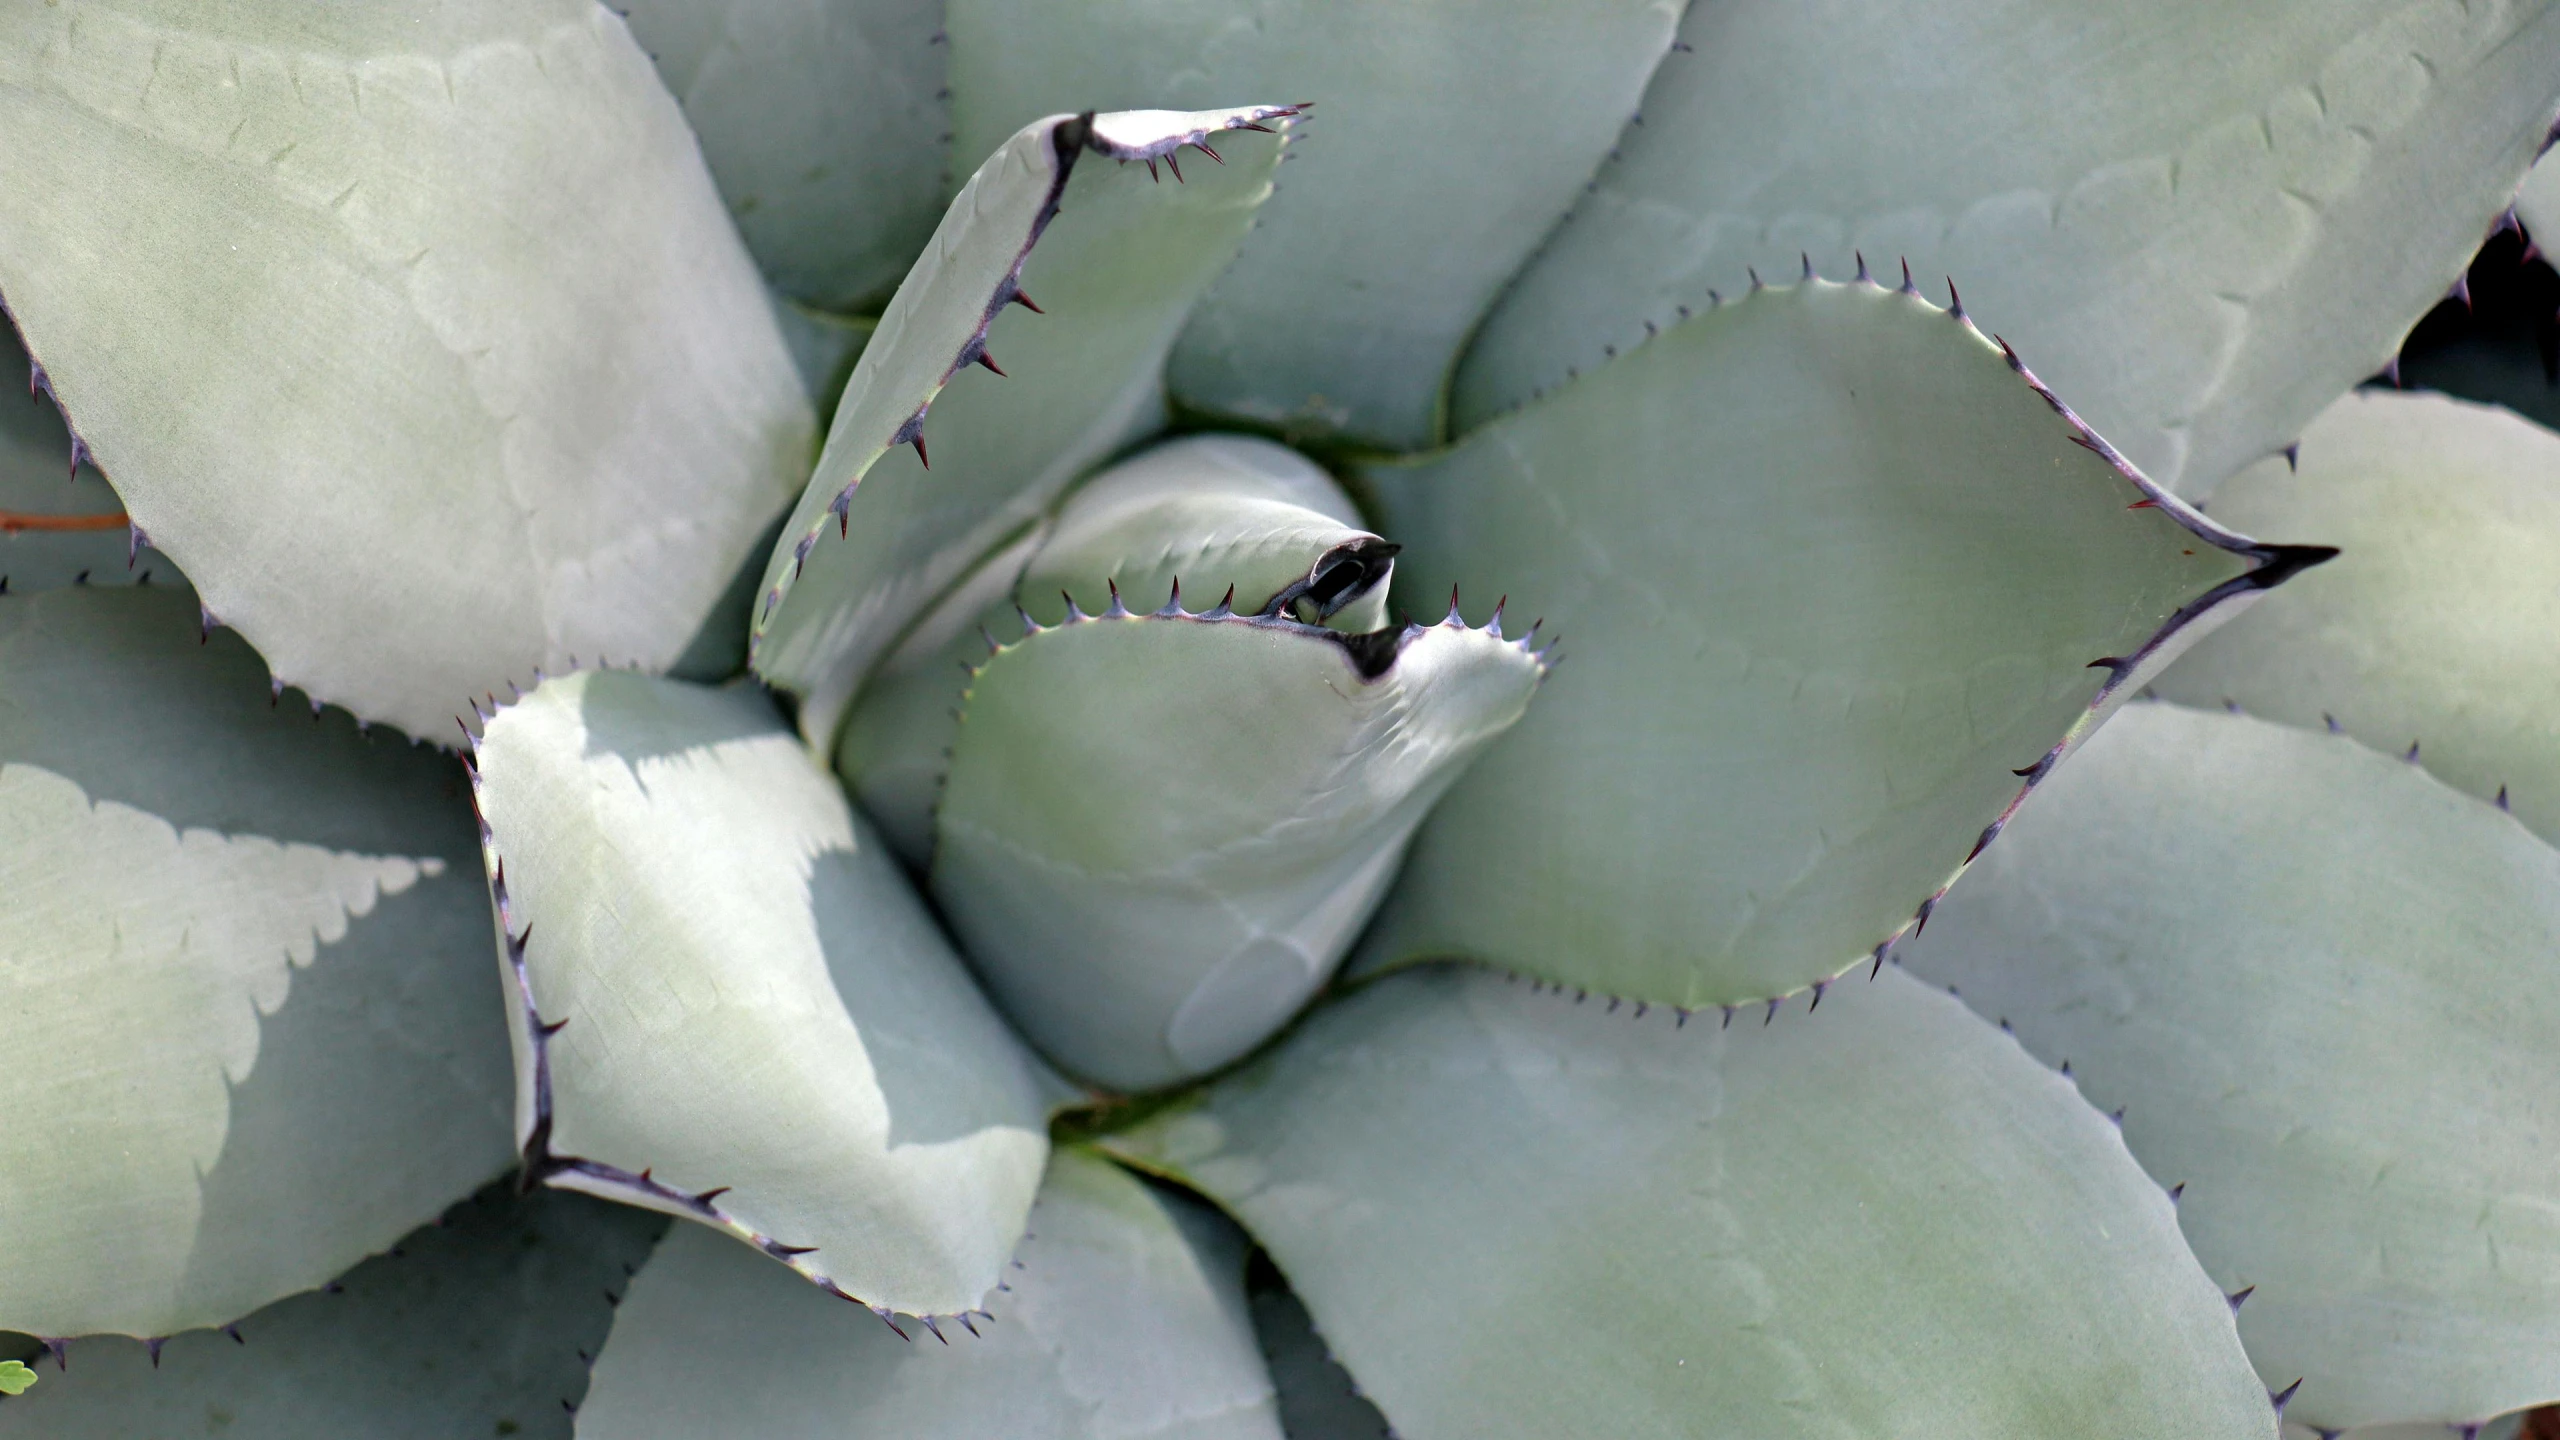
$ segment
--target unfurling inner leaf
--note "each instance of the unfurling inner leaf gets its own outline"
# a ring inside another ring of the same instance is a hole
[[[1159,609],[1180,589],[1199,610],[1227,595],[1241,614],[1273,614],[1358,635],[1382,625],[1395,547],[1359,526],[1355,508],[1323,470],[1285,447],[1244,436],[1202,436],[1169,443],[1115,467],[1076,490],[1053,519],[991,559],[944,597],[861,694],[837,748],[837,768],[900,857],[921,871],[930,860],[934,806],[948,765],[969,670],[988,655],[992,636],[1020,634],[1022,614],[1049,625],[1064,619],[1070,602],[1099,614],[1117,600],[1137,612]]]
[[[1477,751],[1522,715],[1544,669],[1525,642],[1449,622],[1353,637],[1288,620],[1191,615],[1172,609],[1142,617],[1119,610],[1037,631],[989,658],[973,680],[936,821],[932,886],[982,974],[1015,1021],[1059,1062],[1101,1083],[1129,1090],[1160,1085],[1232,1062],[1284,1023],[1327,977],[1375,904],[1422,815]]]
[[[1155,110],[1047,117],[1016,132],[976,169],[889,305],[844,390],[814,474],[776,545],[756,605],[751,652],[757,674],[800,697],[799,728],[817,745],[830,743],[860,683],[945,590],[1034,523],[1065,488],[1109,455],[1163,423],[1162,361],[1194,300],[1229,259],[1270,190],[1279,144],[1293,107],[1247,106],[1191,114]],[[1223,157],[1173,184],[1158,173],[1181,149],[1206,143]]]

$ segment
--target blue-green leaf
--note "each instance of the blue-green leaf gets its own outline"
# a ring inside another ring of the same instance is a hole
[[[690,1226],[672,1231],[622,1304],[578,1424],[581,1440],[693,1440],[717,1433],[771,1440],[844,1436],[1004,1437],[1008,1440],[1281,1440],[1271,1389],[1244,1309],[1242,1237],[1206,1208],[1152,1188],[1099,1157],[1069,1149],[1054,1156],[1009,1286],[965,1324],[939,1321],[940,1347],[919,1335],[904,1337]]]
[[[1327,980],[1392,879],[1409,836],[1436,799],[1527,708],[1545,668],[1526,643],[1457,622],[1352,637],[1289,620],[1117,610],[1032,633],[985,660],[973,676],[934,824],[933,891],[980,972],[1022,1030],[1066,1068],[1118,1090],[1150,1089],[1230,1063],[1279,1028]]]
[[[811,415],[752,264],[727,220],[690,132],[618,17],[592,0],[454,0],[422,8],[315,0],[113,0],[0,11],[0,291],[72,422],[138,523],[291,685],[417,736],[447,736],[463,703],[580,658],[663,668],[675,661],[807,471]]]
[[[522,1199],[492,1190],[466,1202],[341,1278],[328,1292],[289,1298],[245,1318],[232,1338],[208,1330],[146,1345],[125,1339],[83,1341],[69,1347],[67,1368],[0,1407],[0,1440],[129,1440],[228,1435],[257,1440],[571,1440],[574,1409],[587,1387],[586,1363],[606,1335],[615,1300],[666,1221],[576,1195],[538,1194]]]
[[[529,1173],[550,1183],[670,1211],[755,1245],[818,1285],[884,1311],[948,1315],[978,1307],[1018,1237],[1047,1152],[1041,1085],[1029,1058],[981,996],[886,852],[761,692],[746,684],[721,691],[625,673],[588,672],[553,680],[490,720],[476,750],[478,794],[500,906],[517,1075],[517,1134]]]
[[[1566,211],[1632,114],[1687,0],[1254,0],[1150,0],[1147,4],[1095,6],[1020,0],[953,0],[951,75],[960,154],[975,155],[1042,111],[1157,103],[1207,106],[1241,94],[1314,102],[1319,119],[1293,147],[1281,192],[1230,272],[1211,290],[1173,357],[1173,388],[1187,403],[1308,433],[1349,436],[1409,449],[1440,438],[1444,386],[1458,351],[1501,287]]]
[[[1970,308],[2153,477],[2187,495],[2288,444],[2336,396],[2385,365],[2409,329],[2461,275],[2538,152],[2560,91],[2560,14],[2542,0],[2471,6],[2388,0],[2269,0],[2248,4],[2117,0],[2046,10],[1986,0],[1929,0],[1880,23],[1871,8],[1844,0],[1733,0],[1694,5],[1619,154],[1488,321],[1456,380],[1456,416],[1471,425],[1638,340],[1676,311],[1792,271],[1804,253],[1825,273],[1846,273],[1859,251],[1881,270],[1905,260],[1934,294],[1950,275]]]
[[[931,234],[944,197],[950,112],[943,88],[942,0],[624,0],[624,16],[680,105],[744,240],[768,278],[789,297],[825,308],[846,309],[883,302]]]
[[[800,696],[799,723],[812,742],[830,745],[855,690],[922,612],[1005,541],[1028,528],[1083,471],[1163,422],[1162,365],[1175,333],[1208,280],[1225,264],[1269,190],[1277,137],[1224,131],[1286,121],[1285,107],[1249,106],[1197,113],[1151,111],[1049,116],[1014,133],[973,175],[894,298],[846,385],[815,473],[774,548],[756,610],[751,658],[758,675]],[[1193,160],[1187,184],[1160,178],[1178,150],[1207,141],[1228,158],[1224,166]],[[985,359],[1004,373],[960,372]],[[1025,294],[1044,310],[1037,314],[1011,302]]]
[[[1407,1440],[1484,1440],[1565,1435],[1895,1436],[1899,1440],[2153,1440],[2162,1436],[2274,1440],[2275,1417],[2241,1350],[2227,1306],[2180,1241],[2170,1200],[2139,1171],[2108,1122],[1992,1027],[1896,973],[1837,985],[1816,1010],[1717,1024],[1602,1004],[1464,966],[1385,976],[1320,1011],[1266,1056],[1106,1144],[1211,1195],[1268,1247],[1337,1355]]]
[[[0,600],[0,1085],[12,1117],[0,1129],[0,1327],[56,1337],[106,1331],[148,1337],[231,1321],[279,1297],[314,1287],[433,1215],[507,1166],[507,1064],[463,771],[452,759],[270,688],[263,665],[235,635],[202,635],[195,601],[179,586],[67,588]]]
[[[2248,718],[2147,703],[2127,708],[2021,815],[2014,840],[1994,849],[1903,953],[1913,972],[1957,988],[1980,1014],[2005,1020],[2036,1055],[2071,1068],[2094,1105],[2122,1112],[2126,1143],[2158,1181],[2184,1185],[2179,1223],[2223,1289],[2248,1292],[2239,1331],[2270,1387],[2304,1381],[2288,1415],[2319,1428],[2408,1420],[2471,1423],[2560,1396],[2549,1357],[2560,1349],[2560,1086],[2550,1053],[2560,1008],[2560,853],[2492,806],[2348,739]]]
[[[1198,609],[1230,590],[1241,613],[1256,614],[1285,598],[1291,617],[1357,635],[1383,626],[1394,548],[1360,527],[1356,511],[1329,476],[1307,459],[1270,442],[1234,435],[1203,435],[1167,442],[1120,464],[1076,489],[1055,514],[958,584],[915,627],[862,691],[837,744],[836,768],[900,857],[919,870],[930,864],[934,811],[948,767],[970,670],[986,657],[995,635],[1019,634],[1021,613],[1052,625],[1064,619],[1070,599],[1096,614],[1117,601],[1142,612],[1161,608],[1181,585]]]
[[[1456,954],[1655,1004],[1729,1005],[1786,993],[1864,962],[1938,894],[2042,774],[2189,639],[2312,555],[2269,551],[2209,523],[2132,472],[1964,320],[1874,284],[1809,281],[1708,310],[1442,454],[1367,470],[1399,557],[1399,603],[1432,614],[1455,588],[1560,632],[1567,662],[1522,726],[1458,784],[1416,839],[1413,860],[1366,948],[1365,965]]]
[[[2269,460],[2242,472],[2214,492],[2215,518],[2258,534],[2336,542],[2343,555],[2211,637],[2162,675],[2155,688],[2166,697],[2202,707],[2234,702],[2248,712],[2315,729],[2334,724],[2380,751],[2411,754],[2441,779],[2484,800],[2499,796],[2547,840],[2560,841],[2560,667],[2551,664],[2553,636],[2560,635],[2560,436],[2501,410],[2433,396],[2363,391],[2341,400],[2307,431],[2298,461]]]

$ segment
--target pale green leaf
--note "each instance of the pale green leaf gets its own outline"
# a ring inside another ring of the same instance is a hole
[[[73,441],[55,406],[44,395],[12,327],[0,319],[0,594],[25,594],[69,584],[123,584],[149,573],[165,583],[180,578],[164,556],[138,544],[123,515],[123,504]]]
[[[1051,625],[1063,620],[1070,595],[1090,612],[1104,611],[1116,593],[1133,610],[1157,610],[1182,582],[1197,608],[1232,589],[1236,608],[1250,615],[1284,602],[1296,618],[1357,635],[1382,626],[1394,550],[1361,527],[1349,500],[1321,468],[1281,446],[1244,436],[1206,435],[1169,442],[1122,463],[1073,491],[1057,513],[947,593],[863,689],[838,741],[836,767],[900,857],[921,870],[930,860],[933,808],[945,775],[968,670],[987,655],[992,636],[1020,634],[1018,610]]]
[[[1248,1269],[1248,1301],[1261,1348],[1275,1387],[1283,1425],[1292,1440],[1392,1440],[1384,1419],[1373,1404],[1359,1394],[1347,1371],[1334,1359],[1299,1298],[1288,1288],[1266,1255]]]
[[[1518,732],[1461,783],[1425,826],[1363,963],[1457,954],[1630,998],[1695,1007],[1781,995],[1866,960],[1948,882],[2040,773],[2224,608],[2309,557],[2252,548],[2128,473],[1968,325],[1905,293],[1809,280],[1708,311],[1443,454],[1367,470],[1400,558],[1399,603],[1435,609],[1453,586],[1558,628],[1569,662]]]
[[[800,696],[800,728],[814,743],[829,745],[856,688],[920,613],[1010,537],[1029,527],[1083,471],[1163,422],[1162,363],[1177,330],[1211,277],[1226,264],[1270,186],[1279,151],[1276,135],[1221,133],[1287,115],[1267,106],[1184,114],[1158,110],[1044,118],[1013,134],[973,174],[887,309],[845,388],[815,472],[774,549],[756,611],[752,658],[759,675]],[[1158,174],[1182,148],[1208,140],[1228,161],[1222,166],[1195,152],[1184,184]],[[958,373],[989,356],[1009,375]],[[1045,313],[1010,303],[1026,293]]]
[[[936,819],[931,887],[979,971],[1024,1033],[1067,1069],[1119,1090],[1150,1089],[1230,1063],[1278,1029],[1328,979],[1391,881],[1415,826],[1464,768],[1526,709],[1545,667],[1524,642],[1450,622],[1354,638],[1291,621],[1116,612],[1032,633],[987,659],[972,679]]]
[[[244,1440],[570,1440],[573,1407],[587,1387],[586,1361],[606,1335],[614,1301],[665,1225],[662,1219],[576,1195],[540,1194],[521,1199],[492,1190],[458,1207],[387,1254],[344,1274],[339,1290],[284,1300],[241,1321],[238,1341],[210,1331],[177,1336],[156,1352],[124,1339],[78,1342],[70,1348],[68,1368],[0,1407],[0,1440],[172,1440],[181,1436],[237,1436]]]
[[[2539,243],[2545,238],[2560,244],[2560,162],[2554,162],[2547,149],[2533,166],[2515,196],[2514,207],[2529,236]]]
[[[423,10],[309,0],[81,0],[11,6],[0,20],[0,289],[72,420],[140,524],[290,684],[416,735],[447,735],[464,701],[578,657],[662,667],[675,659],[807,469],[811,416],[754,271],[723,213],[689,132],[617,17],[589,0],[455,0]]]
[[[776,311],[786,343],[823,424],[830,419],[853,367],[876,329],[876,318],[821,311],[777,296]],[[757,554],[756,577],[761,580],[764,554]]]
[[[964,1329],[946,1318],[937,1329],[947,1348],[918,1335],[906,1341],[876,1321],[687,1226],[670,1233],[621,1306],[578,1423],[581,1440],[692,1440],[711,1435],[751,1435],[763,1440],[833,1440],[846,1436],[903,1436],[923,1440],[1134,1440],[1281,1440],[1271,1389],[1244,1306],[1242,1237],[1216,1214],[1150,1187],[1102,1159],[1069,1149],[1052,1158],[1010,1286]]]
[[[825,308],[844,309],[883,302],[931,234],[944,196],[949,118],[943,87],[942,0],[627,0],[619,7],[683,111],[742,236],[767,277],[788,296]]]
[[[487,915],[460,766],[446,756],[308,707],[299,691],[275,699],[250,647],[225,632],[201,639],[195,603],[179,586],[67,588],[0,601],[0,1085],[12,1118],[0,1128],[0,1327],[55,1337],[107,1331],[146,1337],[231,1321],[281,1296],[319,1285],[488,1179],[508,1164],[503,1017],[489,971]]]
[[[2150,704],[2130,707],[2029,806],[2012,841],[1994,849],[1904,953],[1913,972],[1956,987],[1981,1015],[2006,1019],[2035,1054],[2072,1067],[2093,1104],[2123,1111],[2126,1142],[2157,1180],[2185,1185],[2179,1220],[2200,1259],[2227,1291],[2254,1285],[2239,1330],[2270,1386],[2305,1381],[2288,1414],[2324,1427],[2406,1420],[2468,1422],[2560,1397],[2549,1359],[2560,1346],[2560,1099],[2550,1047],[2560,1019],[2560,855],[2509,817],[2353,740],[2235,716]]]
[[[2289,1422],[2282,1432],[2285,1440],[2519,1440],[2523,1416],[2519,1413],[2502,1417],[2478,1428],[2476,1433],[2434,1422],[2356,1427],[2343,1430],[2318,1428]]]
[[[2046,11],[1987,0],[1931,0],[1880,23],[1870,7],[1841,0],[1738,0],[1694,6],[1620,153],[1488,321],[1455,384],[1457,420],[1470,425],[1634,343],[1676,311],[1795,270],[1803,253],[1824,273],[1847,274],[1859,251],[1881,271],[1904,259],[1934,292],[1949,274],[1982,325],[2003,335],[2136,464],[2180,493],[2195,493],[2290,442],[2340,392],[2383,367],[2409,329],[2462,273],[2540,147],[2560,86],[2560,18],[2544,0],[2464,6],[2423,0],[2107,1]]]
[[[590,672],[553,680],[491,720],[477,748],[479,796],[512,967],[518,1139],[539,1179],[690,1217],[765,1249],[820,1285],[885,1310],[944,1315],[976,1308],[1018,1238],[1048,1148],[1033,1064],[983,999],[887,854],[764,697],[750,687],[713,690],[626,673]]]
[[[2396,755],[2416,746],[2423,765],[2447,782],[2486,800],[2507,791],[2517,814],[2547,839],[2560,840],[2560,668],[2553,665],[2553,638],[2560,635],[2560,436],[2502,410],[2426,395],[2361,392],[2340,400],[2306,433],[2297,470],[2282,459],[2260,463],[2220,487],[2212,501],[2215,518],[2259,535],[2335,542],[2343,555],[2199,645],[2157,681],[2159,694],[2204,707],[2233,701],[2248,712],[2318,729],[2331,720],[2358,739]]]
[[[1365,529],[1352,502],[1319,466],[1284,447],[1248,436],[1211,434],[1169,442],[1126,461],[1076,490],[1057,515],[1016,586],[1023,608],[1044,624],[1063,620],[1070,598],[1097,613],[1115,592],[1129,609],[1154,610],[1170,601],[1179,582],[1197,609],[1233,589],[1232,607],[1245,614],[1277,613],[1355,635],[1383,626],[1393,548]]]
[[[1338,1356],[1407,1440],[1600,1435],[2008,1440],[2274,1437],[2274,1415],[2242,1352],[2227,1307],[2180,1241],[2171,1202],[2134,1164],[2106,1120],[1989,1026],[1898,974],[1836,985],[1817,1008],[1732,1025],[1585,1002],[1467,966],[1385,976],[1319,1012],[1268,1056],[1108,1144],[1209,1194],[1267,1245]]]
[[[13,1397],[23,1394],[36,1383],[37,1375],[20,1360],[0,1361],[0,1395]]]
[[[1568,209],[1637,106],[1647,78],[1666,51],[1687,0],[1436,0],[1382,5],[1361,0],[1158,0],[1115,6],[1060,5],[1042,0],[953,0],[949,14],[954,120],[960,154],[975,155],[1042,111],[1150,103],[1208,105],[1242,93],[1313,102],[1320,122],[1293,144],[1282,191],[1230,273],[1211,290],[1173,357],[1173,388],[1187,403],[1313,434],[1342,434],[1409,449],[1440,438],[1443,385],[1462,345],[1501,287]]]

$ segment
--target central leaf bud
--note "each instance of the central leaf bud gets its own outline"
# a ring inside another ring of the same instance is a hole
[[[1275,444],[1210,436],[1162,446],[1097,477],[928,615],[857,703],[837,756],[849,785],[928,882],[983,980],[1019,1026],[1064,1068],[1115,1090],[1154,1088],[1226,1065],[1285,1024],[1328,978],[1386,890],[1415,826],[1464,765],[1522,714],[1544,670],[1541,659],[1491,625],[1382,626],[1395,546],[1356,527],[1356,512],[1323,471]]]

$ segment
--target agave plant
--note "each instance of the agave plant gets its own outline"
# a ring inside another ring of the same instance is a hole
[[[1012,0],[474,0],[356,7],[297,0],[19,0],[0,14],[0,285],[42,405],[7,414],[0,586],[0,1290],[2,1435],[1187,1435],[2273,1436],[2407,1422],[2462,1431],[2560,1396],[2560,1091],[2547,1057],[2560,930],[2559,436],[2501,410],[2364,390],[2511,210],[2560,104],[2560,14],[2532,3],[2029,7],[1933,0],[1895,22],[1801,0],[1029,5]]]

